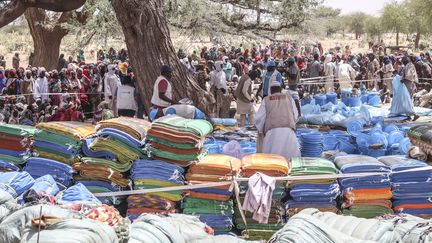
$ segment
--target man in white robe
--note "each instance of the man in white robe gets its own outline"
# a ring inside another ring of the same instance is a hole
[[[294,157],[301,157],[300,146],[295,131],[298,118],[298,112],[294,100],[288,92],[282,90],[279,82],[273,82],[271,85],[271,95],[264,98],[256,115],[256,124],[259,134],[264,137],[261,145],[259,140],[257,143],[257,152],[276,154],[283,156],[288,160]],[[259,150],[262,145],[262,151]]]

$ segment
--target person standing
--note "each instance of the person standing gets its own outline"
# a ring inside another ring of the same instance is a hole
[[[24,73],[23,81],[21,85],[21,94],[25,96],[26,102],[26,104],[32,104],[33,102],[32,91],[33,93],[34,80],[32,76],[31,70],[26,70]]]
[[[249,125],[254,125],[254,112],[255,114],[254,105],[254,95],[252,92],[253,81],[257,78],[258,72],[253,70],[246,74],[241,77],[237,87],[235,93],[237,100],[237,113],[240,114],[240,126],[244,128],[246,120],[246,115],[250,116],[249,117]]]
[[[402,63],[404,64],[404,68],[402,70],[401,81],[404,83],[407,88],[411,98],[418,82],[418,77],[416,69],[414,64],[413,64],[408,56],[404,56],[402,59]]]
[[[287,60],[287,64],[288,68],[287,72],[288,84],[289,89],[294,91],[297,90],[297,87],[300,80],[300,71],[295,61],[295,58],[293,57],[289,57]]]
[[[333,58],[332,54],[328,54],[325,59],[324,71],[325,81],[325,88],[326,92],[334,92],[334,83],[336,72],[336,66],[334,62],[333,63]]]
[[[211,72],[210,76],[211,90],[216,99],[216,104],[213,110],[215,117],[222,118],[229,118],[229,105],[231,101],[228,95],[228,90],[225,73],[223,69],[223,61],[215,61],[215,70]]]
[[[317,53],[315,53],[313,57],[314,57],[314,59],[309,67],[309,76],[311,79],[309,80],[313,83],[318,83],[321,70],[322,70],[322,66],[319,59],[319,54]],[[313,84],[310,86],[308,86],[310,92],[312,92],[312,93],[316,91],[318,86],[317,84]]]
[[[115,91],[118,87],[120,82],[119,77],[115,74],[116,66],[117,65],[112,64],[108,66],[108,72],[105,76],[104,81],[104,94],[105,102],[106,100],[109,104],[109,108],[113,111],[115,116],[117,116],[117,111],[116,104],[114,101],[113,96]]]
[[[174,93],[172,85],[170,81],[172,77],[172,73],[173,71],[171,67],[167,65],[163,65],[161,68],[161,74],[156,80],[154,84],[152,97],[151,102],[153,106],[153,109],[157,110],[156,114],[155,119],[164,116],[163,109],[173,104],[177,103],[175,100]]]
[[[33,96],[35,100],[36,100],[40,99],[43,103],[43,101],[47,101],[49,97],[48,94],[48,90],[49,86],[48,81],[46,77],[46,72],[45,68],[41,67],[38,71],[38,77],[35,82],[35,85],[33,91]]]
[[[383,64],[384,64],[380,70],[383,74],[384,83],[385,83],[390,95],[390,98],[393,94],[393,88],[392,84],[393,78],[392,79],[394,70],[392,63],[388,56],[385,56],[383,59]]]
[[[294,157],[301,157],[300,148],[295,131],[298,118],[298,114],[292,96],[287,92],[282,92],[282,88],[279,82],[276,81],[271,83],[270,95],[265,97],[256,115],[256,126],[259,134],[264,136],[262,145],[257,143],[258,148],[262,146],[262,153],[278,154],[283,156],[288,160]]]
[[[12,65],[15,70],[19,70],[18,69],[20,65],[20,62],[19,53],[15,53],[15,54],[12,60]]]
[[[225,72],[226,80],[227,81],[231,81],[233,74],[233,70],[232,70],[233,68],[231,62],[230,62],[228,57],[226,56],[224,56],[223,59],[223,71]]]
[[[134,117],[136,113],[138,107],[137,104],[138,94],[134,86],[133,85],[133,80],[131,76],[127,75],[122,78],[122,83],[117,89],[114,96],[114,102],[116,102],[116,106],[118,110],[118,116]]]
[[[262,91],[262,97],[264,98],[270,94],[270,87],[271,83],[275,81],[279,82],[282,86],[284,86],[281,73],[276,70],[276,65],[275,61],[271,60],[269,60],[267,64],[267,70],[263,76],[263,83],[262,83],[258,92]]]
[[[338,61],[339,64],[337,70],[337,76],[339,83],[339,87],[342,88],[351,88],[352,86],[352,81],[355,80],[356,75],[356,71],[347,63],[346,62],[346,58],[342,57],[342,59],[338,54],[337,58],[339,62]]]
[[[64,54],[60,54],[58,63],[57,70],[59,73],[63,68],[67,68],[67,64],[68,64],[64,56]]]

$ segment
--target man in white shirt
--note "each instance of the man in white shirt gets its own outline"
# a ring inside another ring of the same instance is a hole
[[[43,101],[47,101],[49,97],[48,92],[49,92],[48,87],[48,81],[46,77],[46,72],[45,68],[42,67],[38,69],[38,77],[35,82],[35,86],[33,90],[33,96],[35,100],[40,99]]]
[[[119,77],[115,74],[116,66],[117,65],[112,64],[108,66],[108,72],[105,76],[104,81],[104,95],[105,99],[109,104],[109,108],[113,111],[115,116],[117,116],[117,112],[116,101],[115,103],[113,97],[115,94],[115,92],[120,85],[120,81]]]

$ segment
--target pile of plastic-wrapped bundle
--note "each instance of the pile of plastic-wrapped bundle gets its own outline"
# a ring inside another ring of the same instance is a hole
[[[329,212],[321,212],[316,209],[306,209],[301,212],[290,219],[283,228],[274,235],[268,242],[271,243],[287,243],[308,242],[323,243],[350,242],[367,243],[378,242],[383,243],[404,242],[409,243],[428,242],[432,241],[432,233],[430,229],[430,222],[421,218],[409,215],[388,215],[372,219],[368,219],[339,215]]]
[[[95,129],[93,125],[79,122],[50,122],[48,123],[40,123],[36,126],[37,130],[34,136],[33,148],[33,152],[36,153],[37,157],[41,157],[63,162],[68,164],[72,164],[79,161],[81,154],[82,141],[96,133]]]
[[[380,175],[346,178],[340,178],[339,180],[344,198],[344,202],[342,206],[343,214],[366,218],[371,218],[394,212],[391,210],[391,202],[392,194],[389,175],[390,168],[376,159],[371,157],[358,155],[337,156],[334,162],[342,173],[385,173]]]
[[[177,165],[157,160],[143,160],[134,161],[131,171],[131,178],[133,182],[133,190],[145,189],[162,188],[167,187],[180,186],[184,184],[184,169]],[[141,194],[130,195],[127,199],[128,205],[127,215],[131,220],[135,220],[141,213],[166,213],[177,212],[177,204],[182,198],[183,191],[167,191],[165,192],[160,192]]]
[[[204,120],[192,120],[183,118],[175,115],[162,117],[154,121],[147,135],[149,142],[146,149],[152,158],[177,164],[181,166],[187,166],[204,157],[206,153],[205,149],[203,149],[203,145],[206,135],[212,132],[212,125],[208,122]]]
[[[24,171],[28,172],[34,179],[42,178],[46,175],[50,175],[55,181],[56,186],[61,190],[65,190],[73,184],[73,176],[74,172],[71,166],[67,164],[57,161],[44,158],[36,157],[30,157],[27,161]]]
[[[30,126],[16,125],[0,124],[0,137],[1,141],[0,146],[0,172],[9,171],[19,171],[21,167],[25,162],[25,158],[31,155],[32,138],[36,130],[35,128]]]
[[[248,235],[250,240],[256,240],[267,239],[275,232],[279,229],[282,228],[285,221],[286,213],[282,200],[286,195],[285,184],[287,183],[283,181],[277,181],[272,192],[270,213],[267,222],[255,220],[254,213],[247,211],[245,214],[246,225],[238,208],[239,205],[235,206],[235,220],[237,229],[243,230],[243,234]],[[250,177],[256,173],[259,172],[272,177],[278,177],[287,176],[290,168],[287,160],[282,156],[271,154],[251,154],[242,158],[242,176],[246,177]],[[241,208],[245,209],[245,197],[250,185],[251,181],[247,182],[239,182],[240,192],[239,198],[242,204]]]
[[[286,202],[287,216],[291,217],[306,208],[317,208],[322,211],[334,212],[338,212],[336,200],[340,194],[339,184],[336,179],[320,179],[318,180],[294,180],[289,184],[290,194],[293,199]],[[305,157],[303,158],[293,158],[291,161],[291,170],[289,175],[295,177],[295,176],[314,175],[336,175],[338,171],[333,162],[322,158],[309,158]]]
[[[379,161],[391,167],[393,173],[390,175],[393,197],[393,211],[398,214],[403,213],[426,218],[430,218],[432,215],[432,202],[429,200],[432,195],[432,167],[425,163],[424,162],[400,156],[388,156],[379,158]]]
[[[232,230],[233,226],[233,201],[231,198],[232,194],[229,190],[230,185],[208,188],[199,188],[189,190],[188,196],[184,200],[182,205],[183,213],[199,216],[200,220],[214,229],[216,234],[226,233]],[[240,170],[241,162],[239,159],[226,155],[214,154],[216,155],[208,155],[197,163],[190,166],[186,175],[186,178],[191,185],[198,185],[204,183],[226,181],[230,181],[232,176],[236,176]]]
[[[407,134],[410,139],[412,144],[419,147],[428,155],[432,155],[432,125],[424,124],[425,125],[420,125],[412,127],[407,133]]]

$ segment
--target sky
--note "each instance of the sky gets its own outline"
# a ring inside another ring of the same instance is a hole
[[[390,0],[324,0],[324,5],[332,7],[341,9],[343,15],[348,14],[359,11],[364,12],[371,15],[376,15],[374,16],[380,15],[380,11],[384,6],[387,3],[392,1]]]

